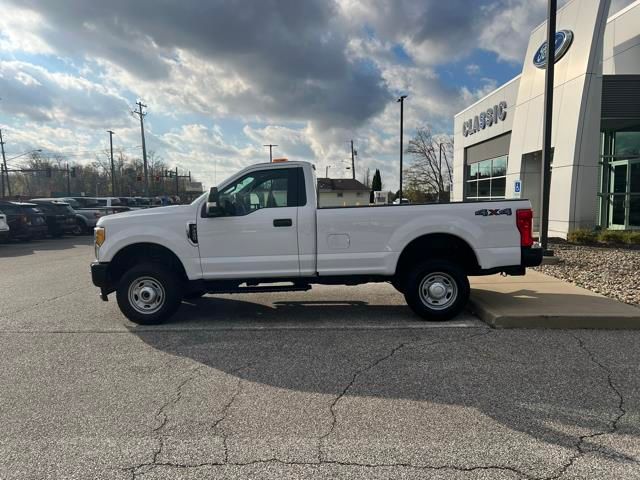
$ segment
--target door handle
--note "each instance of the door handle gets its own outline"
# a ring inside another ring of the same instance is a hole
[[[274,219],[273,222],[273,226],[276,227],[291,227],[293,223],[292,224],[292,219]]]

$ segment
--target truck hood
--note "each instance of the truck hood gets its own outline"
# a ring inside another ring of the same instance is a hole
[[[142,224],[147,222],[152,222],[158,226],[170,218],[171,220],[182,219],[186,221],[192,217],[195,217],[195,211],[196,207],[192,205],[178,205],[174,206],[170,206],[136,210],[113,214],[101,217],[96,225],[104,227],[128,224],[134,222]]]

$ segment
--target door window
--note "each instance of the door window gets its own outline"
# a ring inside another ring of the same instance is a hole
[[[291,168],[287,169],[272,169],[250,173],[237,180],[219,192],[219,204],[227,216],[240,216],[249,214],[259,209],[289,207],[298,206],[298,180],[297,169]]]

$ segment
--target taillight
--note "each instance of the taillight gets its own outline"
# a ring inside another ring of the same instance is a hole
[[[533,244],[533,213],[532,209],[518,209],[516,212],[516,221],[517,227],[520,233],[521,246],[526,247],[531,247]]]

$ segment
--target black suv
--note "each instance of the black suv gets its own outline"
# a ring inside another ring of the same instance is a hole
[[[36,200],[29,201],[36,205],[38,209],[45,215],[48,232],[52,237],[59,237],[66,234],[73,234],[77,224],[75,212],[68,203],[54,201]]]
[[[37,205],[31,203],[27,203],[0,201],[0,211],[6,215],[10,230],[9,238],[28,241],[34,238],[41,238],[45,236],[47,232],[47,226],[45,216],[37,209]]]

